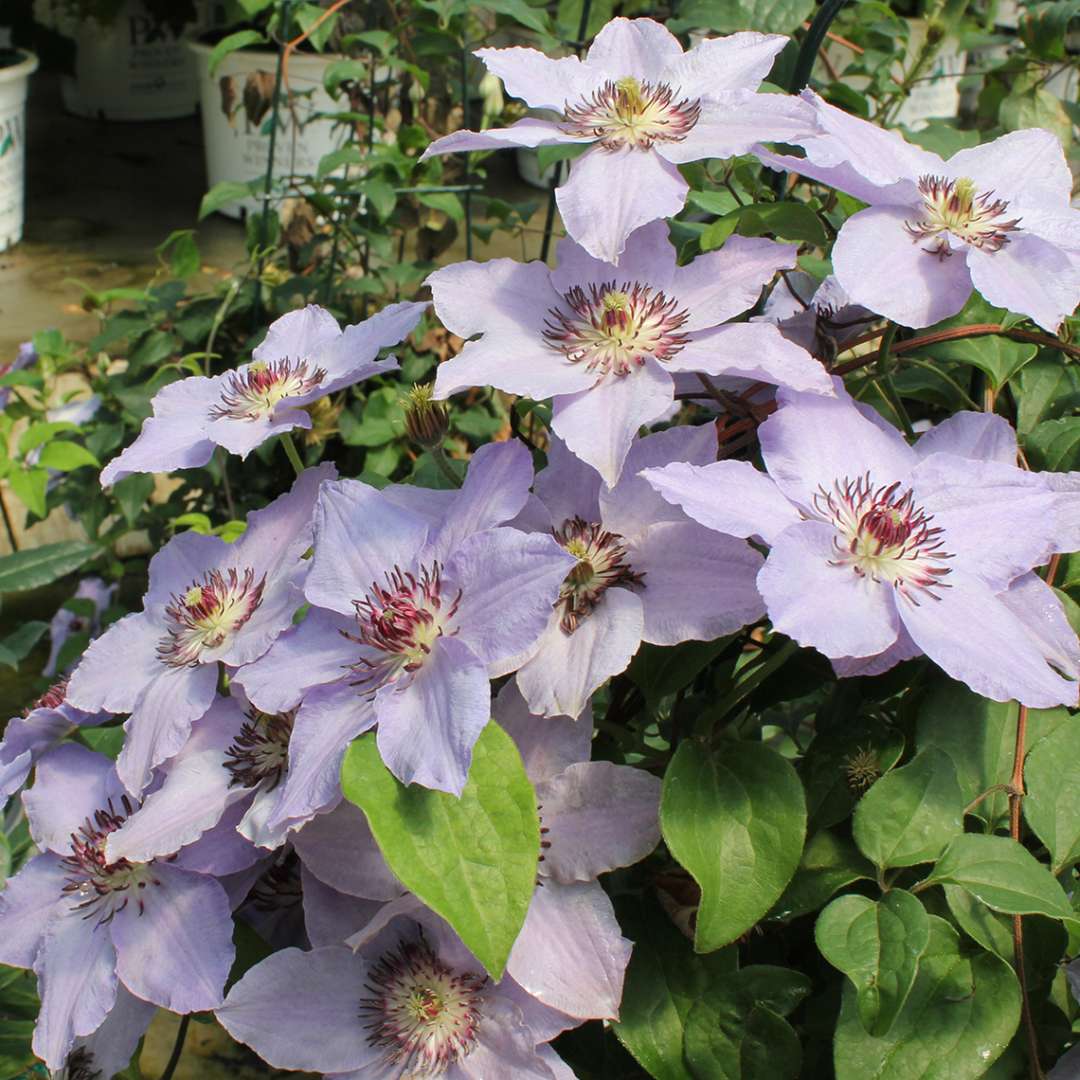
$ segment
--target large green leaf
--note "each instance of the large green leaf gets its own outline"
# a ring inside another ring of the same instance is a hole
[[[705,956],[695,954],[687,940],[659,908],[638,909],[627,903],[620,906],[619,919],[622,929],[635,943],[627,971],[619,1021],[613,1025],[616,1037],[655,1080],[694,1080],[683,1056],[684,1031],[687,1018],[712,982],[732,977],[737,959],[734,947]]]
[[[676,34],[688,29],[707,29],[720,33],[728,33],[746,30],[787,34],[798,28],[813,14],[814,0],[688,0],[678,6],[678,18],[669,21],[668,25]]]
[[[789,920],[819,909],[840,889],[858,880],[874,878],[874,866],[862,856],[850,841],[827,830],[821,830],[808,841],[795,874],[771,913],[773,917]]]
[[[1073,412],[1080,404],[1080,372],[1075,365],[1064,363],[1060,354],[1052,353],[1042,355],[1023,368],[1012,388],[1018,400],[1017,419],[1017,430],[1023,434],[1030,432],[1043,420],[1055,419]]]
[[[855,986],[845,983],[842,1006],[835,1037],[835,1080],[975,1080],[983,1075],[1006,1048],[1020,1021],[1020,993],[1010,966],[993,954],[983,953],[973,957],[962,954],[957,933],[945,920],[930,916],[930,942],[920,962],[918,977],[899,1015],[886,1035],[878,1038],[867,1032],[859,1017]]]
[[[65,541],[11,554],[0,558],[0,593],[23,591],[43,586],[78,569],[99,553],[100,549],[96,545],[75,541]]]
[[[732,743],[715,752],[689,740],[680,746],[665,773],[661,806],[661,827],[670,852],[696,879],[702,892],[696,927],[695,949],[705,953],[731,942],[752,927],[774,905],[795,872],[803,847],[806,828],[806,809],[802,786],[792,766],[781,756],[760,743]]]
[[[1021,844],[1002,836],[967,834],[953,840],[934,868],[926,884],[958,885],[993,909],[1010,914],[1039,914],[1072,921],[1074,912],[1062,887],[1046,867],[1041,864]]]
[[[951,361],[971,365],[984,372],[990,379],[995,390],[999,390],[1028,363],[1036,356],[1038,349],[1034,344],[1014,341],[1002,336],[990,335],[942,342],[927,347],[924,352],[937,361]]]
[[[386,862],[405,886],[451,924],[493,978],[501,977],[511,948],[521,928],[535,887],[540,836],[536,799],[519,754],[510,737],[494,723],[489,723],[476,743],[469,778],[460,799],[443,792],[401,784],[382,763],[372,733],[359,738],[348,748],[341,771],[344,796],[364,811]]]
[[[1025,452],[1032,467],[1047,471],[1069,471],[1077,468],[1080,458],[1080,417],[1064,417],[1039,423],[1027,436],[1024,443]]]
[[[1030,826],[1050,851],[1055,874],[1074,862],[1080,861],[1080,759],[1075,752],[1080,734],[1080,720],[1072,717],[1032,748],[1026,760],[1025,771],[1026,797],[1023,801],[1023,812]]]
[[[815,926],[815,941],[826,960],[849,977],[856,990],[858,1016],[869,1034],[881,1037],[888,1032],[908,997],[918,972],[920,958],[929,944],[930,930],[929,917],[919,900],[908,892],[896,889],[887,893],[877,902],[863,896],[850,895],[838,898],[822,912]]]
[[[963,831],[964,800],[952,761],[944,751],[930,748],[920,752],[908,765],[887,774],[873,785],[857,806],[853,820],[854,838],[861,851],[879,867],[902,867],[935,860],[952,838]]]

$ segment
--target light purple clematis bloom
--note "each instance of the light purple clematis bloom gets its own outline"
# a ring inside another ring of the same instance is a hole
[[[526,1002],[511,979],[495,984],[447,924],[410,897],[387,905],[346,946],[329,944],[307,952],[286,948],[253,967],[232,989],[215,1015],[228,1032],[274,1067],[319,1072],[336,1080],[403,1080],[407,1077],[429,1077],[444,1080],[492,1080],[508,1076],[525,1080],[555,1080],[571,1074],[553,1069],[551,1059],[566,1068],[545,1044],[552,1035],[574,1023],[534,1002]],[[536,1029],[546,1022],[550,1031]]]
[[[751,307],[778,269],[795,265],[796,247],[762,239],[732,237],[722,250],[704,254],[680,268],[664,222],[653,223],[633,233],[618,268],[594,258],[568,238],[560,242],[556,270],[540,262],[521,264],[508,259],[460,263],[436,271],[429,277],[436,313],[449,331],[470,339],[458,356],[438,366],[434,395],[439,399],[471,387],[488,385],[536,399],[553,398],[553,430],[577,456],[592,465],[610,486],[617,481],[631,443],[639,428],[660,419],[673,404],[675,375],[685,372],[738,376],[832,395],[832,384],[822,366],[767,324],[722,323]]]
[[[833,272],[852,300],[907,327],[924,327],[961,311],[975,287],[990,303],[1028,316],[1053,332],[1080,301],[1080,213],[1070,206],[1072,179],[1059,139],[1043,128],[1014,131],[982,145],[958,151],[948,161],[868,122],[841,111],[807,90],[802,95],[815,109],[824,133],[799,142],[806,149],[806,159],[758,153],[765,163],[822,181],[870,204],[843,223],[832,252]]]
[[[783,36],[746,32],[704,41],[685,53],[677,38],[661,24],[648,18],[615,18],[596,37],[583,61],[573,56],[553,60],[530,48],[482,49],[476,52],[490,71],[502,79],[509,93],[525,100],[530,107],[560,112],[559,121],[526,118],[505,129],[454,132],[431,144],[424,156],[466,151],[559,144],[589,145],[588,151],[572,163],[569,180],[556,191],[557,203],[568,233],[593,256],[617,264],[629,234],[642,225],[680,212],[689,189],[677,166],[704,158],[727,158],[747,153],[760,141],[797,142],[816,131],[815,115],[796,98],[755,92],[789,39]]]
[[[299,428],[310,429],[312,422],[304,407],[324,396],[378,374],[396,370],[398,362],[392,357],[376,360],[379,350],[399,343],[416,325],[428,304],[405,302],[391,305],[365,321],[342,330],[331,314],[314,304],[282,316],[271,325],[264,341],[253,351],[253,362],[211,378],[195,376],[170,384],[157,393],[152,402],[154,415],[146,420],[137,439],[101,471],[101,484],[106,487],[133,473],[162,472],[206,465],[218,445],[243,457],[272,436]]]
[[[43,756],[37,765],[36,782],[23,796],[32,837],[43,853],[30,860],[0,893],[0,962],[36,971],[41,1005],[33,1042],[34,1051],[53,1070],[63,1067],[76,1042],[98,1031],[114,1008],[121,986],[142,1000],[181,1013],[211,1009],[219,1004],[234,954],[230,904],[218,881],[170,861],[108,863],[103,853],[106,840],[133,808],[109,759],[74,744],[66,744]]]
[[[643,438],[631,447],[621,481],[611,490],[602,486],[598,475],[553,438],[547,468],[536,477],[536,499],[518,525],[550,531],[577,562],[565,580],[557,604],[537,645],[503,670],[520,664],[516,681],[534,714],[579,716],[596,689],[627,666],[643,641],[666,646],[689,640],[710,640],[731,633],[763,616],[765,607],[753,583],[763,560],[747,543],[707,530],[665,502],[638,475],[641,470],[683,460],[703,464],[716,458],[716,438],[713,426],[675,428]]]
[[[265,656],[236,675],[252,703],[275,714],[299,706],[293,727],[283,801],[267,826],[274,829],[288,818],[302,819],[339,798],[338,770],[344,749],[352,739],[378,722],[378,747],[383,760],[400,780],[460,794],[466,781],[473,745],[490,718],[489,670],[505,674],[504,661],[530,648],[540,635],[572,560],[550,536],[527,536],[514,529],[492,528],[518,514],[527,501],[533,463],[523,444],[489,444],[475,453],[464,485],[433,524],[430,509],[418,510],[430,493],[418,488],[375,489],[352,479],[323,484],[315,513],[315,550],[304,593],[316,609]]]
[[[319,483],[336,474],[330,464],[304,472],[288,493],[248,517],[248,530],[234,543],[188,531],[168,542],[151,560],[143,611],[120,619],[89,647],[69,681],[68,700],[79,708],[132,714],[125,724],[127,736],[118,761],[118,772],[129,791],[137,795],[148,785],[152,769],[177,753],[186,742],[192,722],[202,716],[215,698],[219,661],[234,667],[255,661],[292,622],[293,614],[303,602],[302,585],[310,563],[300,558],[312,543],[312,516]]]
[[[6,364],[0,364],[0,377],[22,370],[37,363],[38,355],[31,342],[25,342],[19,345],[15,358]],[[0,410],[4,409],[9,402],[12,392],[11,387],[0,387]]]
[[[42,674],[50,677],[56,674],[60,650],[71,635],[81,633],[93,635],[98,631],[100,617],[110,604],[116,589],[116,584],[109,585],[96,576],[81,579],[72,599],[91,602],[94,612],[88,617],[62,606],[53,617],[49,624],[50,654]]]
[[[830,657],[839,674],[876,674],[923,652],[948,673],[985,697],[1043,707],[1076,703],[1080,652],[1054,594],[1031,573],[1060,543],[1059,497],[1041,478],[997,457],[1002,427],[976,414],[958,413],[923,436],[913,448],[872,410],[855,402],[780,391],[780,408],[758,430],[768,476],[746,462],[724,461],[709,465],[677,464],[644,472],[644,478],[664,497],[707,526],[735,536],[756,536],[772,548],[757,581],[776,629]]]

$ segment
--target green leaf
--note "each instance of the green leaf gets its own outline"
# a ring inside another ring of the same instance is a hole
[[[77,541],[64,541],[0,557],[0,593],[25,591],[48,584],[78,569],[101,552],[98,546]]]
[[[48,623],[37,620],[25,622],[0,642],[0,662],[4,663],[13,668],[17,668],[20,662],[24,660],[44,634],[48,628]]]
[[[689,943],[660,909],[649,907],[641,911],[631,908],[628,901],[619,911],[619,923],[624,932],[634,941],[619,1013],[620,1019],[612,1026],[617,1038],[655,1080],[694,1080],[683,1057],[684,1030],[687,1017],[713,980],[731,977],[737,960],[734,947],[705,956],[695,955]]]
[[[1040,356],[1023,368],[1013,386],[1013,390],[1018,399],[1017,430],[1023,435],[1030,433],[1041,421],[1054,419],[1072,412],[1080,406],[1080,370],[1076,365],[1064,363],[1059,355],[1048,355]]]
[[[661,805],[661,828],[672,855],[696,878],[702,893],[696,926],[695,949],[705,953],[729,943],[752,927],[775,903],[794,874],[802,852],[806,826],[806,809],[802,786],[791,764],[763,744],[746,742],[730,744],[712,754],[696,742],[686,741],[681,744],[665,772]]]
[[[341,768],[344,796],[363,810],[387,863],[406,888],[449,922],[494,979],[502,975],[511,948],[523,923],[535,887],[539,849],[539,826],[535,794],[513,741],[497,724],[489,723],[476,743],[468,781],[461,797],[413,785],[406,788],[390,773],[379,757],[374,735],[364,735],[350,745]]]
[[[1066,417],[1047,421],[1037,425],[1024,440],[1024,450],[1032,467],[1040,470],[1051,471],[1070,471],[1076,469],[1080,460],[1080,417]]]
[[[199,272],[201,264],[194,229],[174,230],[156,249],[156,254],[161,258],[168,257],[171,275],[179,279],[184,279]]]
[[[346,145],[323,155],[319,160],[316,171],[316,177],[318,181],[350,164],[357,164],[363,161],[363,155],[358,146]]]
[[[938,343],[921,350],[938,361],[949,361],[971,365],[984,372],[990,379],[995,391],[999,390],[1028,363],[1034,359],[1038,351],[1037,345],[1014,341],[1001,336],[990,335]]]
[[[929,943],[930,929],[929,917],[919,900],[907,891],[893,889],[876,902],[864,896],[843,896],[832,902],[820,915],[815,926],[815,940],[821,953],[830,964],[847,975],[856,990],[858,1014],[865,1029],[872,1035],[883,1036],[888,1032],[907,999],[918,973],[919,960]]]
[[[106,727],[80,727],[77,733],[78,740],[94,751],[109,757],[114,760],[118,757],[124,741],[124,729],[122,725]]]
[[[845,983],[834,1047],[836,1080],[924,1080],[933,1076],[949,1080],[977,1080],[1004,1051],[1018,1026],[1020,1015],[1020,992],[1011,967],[994,954],[963,955],[956,931],[942,919],[930,915],[930,942],[920,961],[918,977],[899,1015],[886,1035],[878,1038],[867,1033],[859,1017],[857,995],[853,984]]]
[[[416,196],[421,204],[445,214],[453,220],[460,223],[464,221],[464,208],[460,199],[456,194],[447,192],[421,194]]]
[[[575,144],[542,145],[536,148],[538,168],[541,175],[552,165],[559,161],[570,161],[580,156],[589,149],[589,145]]]
[[[930,748],[920,752],[908,765],[890,772],[875,783],[859,802],[853,818],[853,835],[860,850],[878,866],[883,868],[908,866],[935,860],[952,838],[963,831],[964,799],[951,758],[941,750]]]
[[[1060,99],[1048,89],[1034,85],[1024,86],[1016,85],[1001,103],[998,113],[998,120],[1007,132],[1041,126],[1056,135],[1067,148],[1072,138],[1072,122]]]
[[[230,53],[249,46],[263,44],[268,40],[264,34],[254,29],[244,29],[228,35],[215,45],[210,55],[209,62],[209,72],[212,77],[220,64]]]
[[[24,456],[34,449],[50,441],[59,433],[78,430],[77,425],[68,421],[43,421],[33,423],[23,432],[18,441],[18,452]]]
[[[1024,13],[1019,22],[1019,33],[1024,42],[1035,54],[1044,59],[1063,60],[1067,59],[1066,46],[1066,35],[1071,25],[1080,15],[1080,0],[1044,0],[1044,2],[1032,4],[1023,9]]]
[[[541,33],[550,33],[550,22],[546,13],[542,7],[532,7],[523,0],[484,0],[477,6],[490,11],[508,16],[520,24]]]
[[[68,472],[86,466],[100,468],[100,461],[81,444],[65,440],[57,440],[44,445],[37,463],[43,467],[62,472]]]
[[[153,474],[136,473],[119,480],[112,486],[111,493],[118,503],[126,523],[133,527],[139,519],[140,513],[155,488]]]
[[[395,207],[397,197],[393,187],[385,181],[376,178],[367,181],[359,186],[370,201],[378,217],[383,220],[389,217]]]
[[[812,14],[815,6],[813,0],[689,0],[678,7],[679,17],[666,23],[673,33],[680,33],[688,29],[707,29],[724,34],[745,30],[752,30],[769,33],[788,34],[801,26]]]
[[[1075,752],[1080,726],[1080,719],[1071,718],[1034,746],[1027,757],[1025,767],[1026,796],[1023,801],[1023,813],[1029,825],[1049,850],[1053,864],[1053,871],[1056,875],[1073,863],[1080,861],[1080,761]]]
[[[198,215],[200,221],[211,214],[232,203],[248,197],[256,191],[259,182],[221,181],[213,186],[203,197],[200,204]]]
[[[649,703],[655,703],[686,686],[710,663],[714,660],[729,642],[729,637],[710,642],[691,641],[675,646],[666,647],[643,643],[627,670],[626,675],[642,692]]]
[[[15,467],[7,475],[7,481],[13,493],[27,508],[30,512],[40,518],[44,518],[47,513],[46,497],[49,474],[45,467],[23,468]]]
[[[1062,887],[1046,867],[1021,845],[1009,838],[991,835],[966,834],[953,840],[923,884],[957,885],[968,891],[992,909],[1010,914],[1039,914],[1070,921],[1075,914]]]
[[[966,806],[995,785],[1007,785],[1012,774],[1018,706],[1014,703],[996,703],[976,695],[964,685],[941,676],[923,700],[918,717],[917,744],[920,748],[937,747],[951,756]],[[1069,719],[1066,709],[1030,710],[1028,716],[1028,740],[1031,747]],[[1008,816],[1008,795],[1002,791],[987,796],[970,812],[994,827]]]
[[[827,830],[822,830],[814,835],[807,843],[795,875],[771,913],[773,917],[790,920],[819,909],[839,890],[856,881],[874,878],[874,869],[871,863],[862,856],[850,841]]]

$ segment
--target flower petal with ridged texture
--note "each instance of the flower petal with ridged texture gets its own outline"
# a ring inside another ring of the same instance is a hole
[[[57,855],[47,852],[30,859],[16,875],[8,878],[0,894],[0,963],[14,967],[29,968],[33,965],[54,906],[61,900],[66,875]]]

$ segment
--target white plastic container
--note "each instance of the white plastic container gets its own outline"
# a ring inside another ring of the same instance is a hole
[[[270,103],[278,54],[262,50],[242,50],[227,55],[212,76],[208,68],[212,46],[192,41],[189,46],[195,55],[209,187],[223,181],[248,181],[265,176],[269,153],[269,109],[254,122],[245,105],[245,87],[255,80],[262,86],[257,96]],[[326,68],[340,57],[293,53],[288,66],[291,100],[283,99],[279,110],[275,154],[274,177],[315,173],[320,159],[344,142],[344,130],[328,119],[312,119],[317,112],[336,112],[339,108],[322,85]],[[220,212],[233,217],[259,209],[259,201],[253,198],[230,204]]]
[[[177,30],[152,18],[140,0],[128,0],[114,20],[106,26],[91,18],[80,20],[75,31],[75,75],[62,78],[61,88],[64,107],[73,115],[122,121],[169,119],[193,115],[199,97],[187,39],[206,29],[205,5],[199,5],[200,19]]]
[[[24,219],[26,102],[29,78],[38,66],[37,56],[22,52],[21,58],[14,64],[0,68],[0,251],[4,251],[19,241],[22,235]]]

